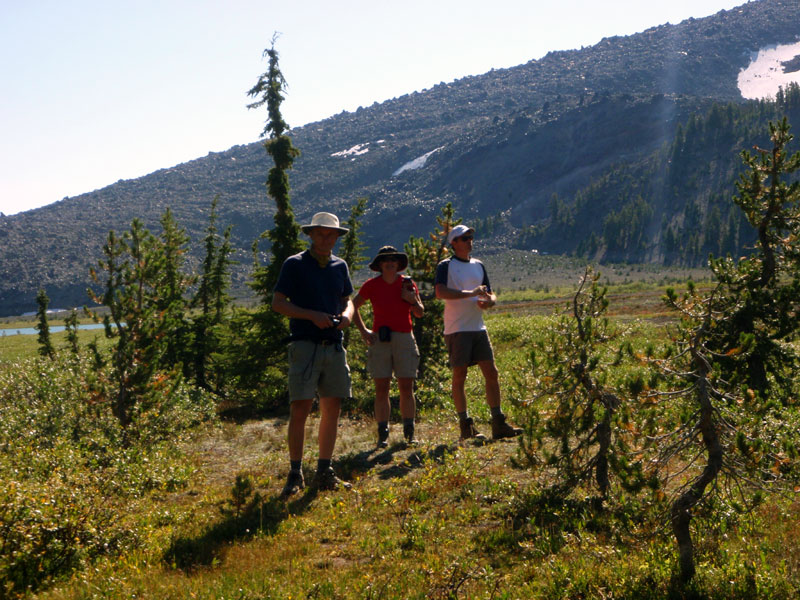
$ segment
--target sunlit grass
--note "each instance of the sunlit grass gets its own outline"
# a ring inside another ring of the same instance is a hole
[[[37,335],[4,335],[0,328],[0,365],[8,365],[38,355],[39,344]],[[79,344],[83,347],[93,341],[97,341],[98,347],[103,348],[108,346],[110,342],[105,337],[102,329],[82,330],[79,326],[78,331]],[[55,333],[51,333],[51,342],[55,348],[66,348],[68,344],[66,332],[62,331]],[[9,331],[15,331],[23,327],[11,327]],[[32,324],[26,324],[24,327],[32,327]]]
[[[236,459],[236,446],[249,455],[254,447],[263,447],[262,459],[250,463],[249,472],[261,497],[238,527],[230,515],[228,497],[234,470],[217,461],[188,492],[197,494],[191,502],[165,497],[161,508],[171,506],[172,516],[157,528],[158,503],[150,508],[150,537],[161,545],[184,536],[197,539],[213,529],[226,532],[220,539],[204,538],[212,551],[205,562],[179,568],[160,557],[158,552],[132,554],[123,560],[106,560],[39,597],[46,598],[126,597],[159,598],[452,598],[665,598],[675,594],[673,546],[667,535],[637,537],[596,526],[592,529],[566,511],[547,526],[519,517],[526,493],[532,484],[527,472],[509,466],[516,445],[509,441],[483,446],[429,443],[413,451],[394,449],[353,479],[354,490],[305,495],[284,505],[275,499],[281,480],[263,478],[283,461],[284,448],[252,430],[268,430],[272,425],[266,422],[238,431],[244,436],[228,440],[231,430],[212,431],[197,458],[207,455],[221,438],[227,439],[231,459]],[[701,558],[704,570],[696,585],[701,598],[794,598],[798,577],[796,561],[785,554],[786,545],[796,543],[797,527],[786,528],[780,521],[798,522],[798,503],[780,502],[729,532],[729,541],[718,537],[705,544]],[[373,440],[364,428],[347,421],[339,434],[364,454]],[[421,428],[428,439],[452,440],[455,429],[434,425]],[[766,542],[756,545],[744,541],[754,536]],[[340,460],[361,460],[349,454]],[[308,430],[316,431],[316,418]]]

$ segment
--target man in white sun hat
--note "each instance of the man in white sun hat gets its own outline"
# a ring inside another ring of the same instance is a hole
[[[465,384],[468,368],[473,365],[478,365],[485,380],[486,399],[492,414],[492,437],[496,439],[512,437],[522,434],[522,430],[508,424],[500,406],[501,402],[498,372],[495,365],[492,346],[481,314],[496,303],[496,296],[492,291],[486,269],[480,261],[471,257],[474,234],[474,229],[461,224],[451,228],[446,240],[451,246],[454,255],[438,264],[435,279],[435,292],[437,298],[444,300],[444,330],[452,376],[452,396],[459,418],[461,439],[486,439],[475,427],[473,419],[469,417],[465,392]]]
[[[322,491],[351,486],[337,477],[331,465],[336,439],[341,399],[351,395],[351,378],[342,341],[342,330],[351,324],[354,308],[350,298],[353,288],[346,262],[331,253],[339,237],[349,230],[339,226],[339,219],[331,213],[320,212],[315,214],[309,224],[301,226],[302,231],[311,238],[311,248],[288,258],[283,263],[273,294],[272,309],[290,318],[290,330],[288,383],[290,400],[290,417],[287,436],[290,459],[290,470],[281,496],[288,497],[304,488],[302,462],[306,421],[312,407],[314,397],[318,394],[320,411],[318,467],[312,485]]]

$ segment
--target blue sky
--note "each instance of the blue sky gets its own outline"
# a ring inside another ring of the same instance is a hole
[[[262,53],[276,31],[282,69],[290,88],[281,110],[288,123],[295,127],[465,76],[521,64],[550,52],[593,45],[604,37],[636,33],[653,26],[706,16],[743,4],[746,0],[676,0],[649,2],[642,0],[493,0],[405,0],[401,3],[370,0],[216,0],[141,0],[134,2],[83,0],[1,0],[0,5],[0,133],[0,213],[13,214],[93,190],[258,139],[266,111],[248,111],[246,92],[266,68]]]

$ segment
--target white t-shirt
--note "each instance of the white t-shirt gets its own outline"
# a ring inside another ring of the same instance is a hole
[[[440,262],[437,266],[435,284],[442,284],[449,288],[457,290],[471,290],[484,284],[491,293],[491,288],[487,274],[484,266],[479,260],[472,258],[466,261],[454,256]],[[486,330],[482,309],[478,307],[478,296],[466,298],[445,300],[444,317],[444,335],[460,332]]]

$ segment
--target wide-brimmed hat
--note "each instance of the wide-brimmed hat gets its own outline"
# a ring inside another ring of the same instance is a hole
[[[474,229],[462,224],[459,224],[452,228],[448,234],[447,239],[447,243],[450,244],[452,243],[454,239],[463,235],[470,233],[474,234]]]
[[[304,234],[309,234],[312,229],[318,227],[324,227],[338,230],[340,235],[346,234],[349,230],[349,229],[340,226],[338,217],[336,215],[326,212],[319,212],[314,214],[310,223],[300,227]]]
[[[381,271],[380,262],[388,258],[394,258],[399,261],[398,272],[402,271],[408,267],[408,255],[399,251],[392,246],[385,246],[380,248],[374,259],[370,262],[369,267],[371,270],[379,272]]]

